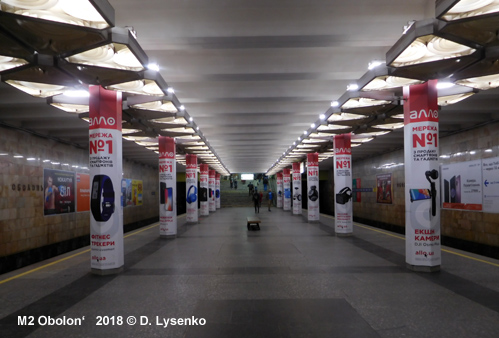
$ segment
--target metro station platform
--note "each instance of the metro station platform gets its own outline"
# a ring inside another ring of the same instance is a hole
[[[403,236],[356,223],[352,237],[338,237],[334,235],[333,218],[322,215],[320,224],[309,224],[304,216],[295,216],[280,209],[260,209],[261,231],[247,231],[246,216],[255,216],[253,208],[221,208],[195,225],[185,225],[185,217],[179,216],[179,230],[177,239],[163,239],[159,237],[158,223],[125,234],[125,267],[121,274],[109,276],[98,276],[90,273],[90,255],[88,247],[0,276],[0,337],[267,337],[497,337],[499,332],[499,261],[443,247],[441,271],[434,273],[412,272],[405,267],[405,244]]]

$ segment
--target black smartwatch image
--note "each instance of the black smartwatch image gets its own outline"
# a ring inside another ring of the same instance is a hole
[[[318,188],[314,185],[315,186],[311,186],[311,188],[308,193],[308,196],[311,201],[316,201],[318,199],[319,195],[317,189]]]
[[[93,179],[92,185],[91,204],[91,211],[93,216],[96,221],[101,222],[105,222],[109,220],[114,211],[115,207],[115,194],[112,182],[110,178],[106,175],[95,175]]]

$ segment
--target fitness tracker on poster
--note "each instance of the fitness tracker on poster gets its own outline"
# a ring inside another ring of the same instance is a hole
[[[311,201],[316,201],[318,199],[319,195],[317,189],[318,188],[314,185],[315,186],[311,186],[311,188],[308,193],[308,196]]]
[[[93,179],[92,185],[91,204],[91,211],[93,216],[96,221],[101,222],[107,222],[114,212],[115,208],[115,193],[113,187],[112,181],[110,177],[106,175],[95,175]]]
[[[186,203],[191,204],[197,201],[197,187],[193,185],[191,185],[188,190],[187,193]]]
[[[215,196],[217,199],[220,198],[220,190],[218,189],[216,189],[215,194]]]

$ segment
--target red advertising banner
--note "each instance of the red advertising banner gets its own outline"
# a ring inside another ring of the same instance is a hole
[[[90,211],[90,175],[82,173],[76,173],[76,202],[77,200],[76,211],[79,212]]]

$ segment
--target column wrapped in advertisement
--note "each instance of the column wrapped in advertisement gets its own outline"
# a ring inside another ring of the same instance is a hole
[[[176,179],[175,140],[172,138],[163,136],[159,136],[159,177],[160,187],[159,192],[160,196],[160,236],[165,237],[175,237],[177,234],[177,222]]]
[[[120,198],[122,175],[122,138],[121,123],[122,106],[121,93],[104,89],[99,86],[89,86],[90,95],[89,128],[89,159],[90,181],[90,233],[91,267],[93,273],[104,274],[121,271],[124,264],[123,229],[123,209],[120,202]]]
[[[198,182],[197,171],[198,167],[197,160],[197,155],[191,154],[187,154],[186,157],[186,219],[188,223],[198,223]]]
[[[334,160],[334,173],[335,209],[335,230],[337,234],[347,236],[351,235],[353,232],[353,225],[352,190],[352,182],[351,149],[351,134],[334,135],[334,147],[335,151]]]
[[[308,208],[308,221],[320,221],[319,196],[319,166],[318,153],[311,153],[307,155],[307,190]]]

